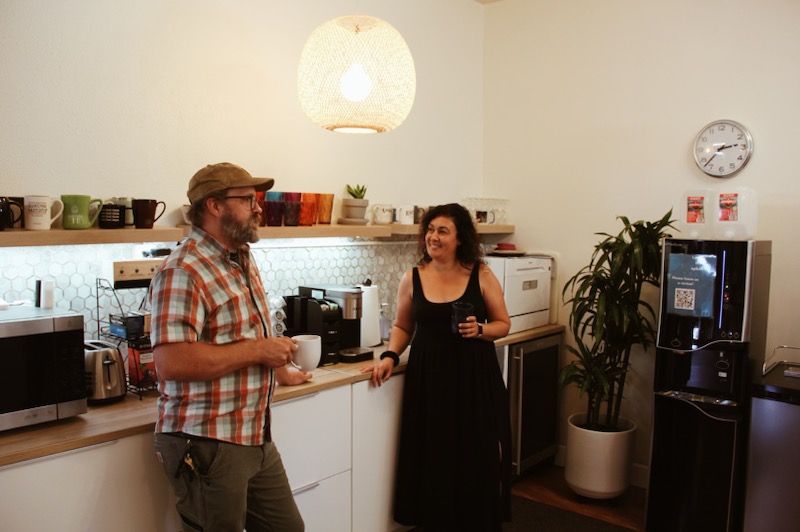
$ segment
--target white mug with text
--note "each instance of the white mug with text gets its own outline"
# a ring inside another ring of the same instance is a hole
[[[373,223],[381,225],[388,225],[393,222],[394,210],[392,206],[387,204],[377,204],[373,206]]]
[[[400,224],[414,224],[414,220],[415,208],[413,205],[403,205],[401,206],[396,206],[394,210],[394,222]]]
[[[61,200],[49,197],[51,196],[29,195],[24,197],[25,229],[32,230],[49,230],[54,222],[60,218],[63,212],[64,205]],[[52,209],[55,205],[55,214],[52,214]]]

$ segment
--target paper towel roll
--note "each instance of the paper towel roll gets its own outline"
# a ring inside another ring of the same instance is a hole
[[[377,285],[359,285],[362,291],[362,313],[360,329],[361,346],[368,347],[379,345],[381,344],[380,331],[380,310],[379,291]]]

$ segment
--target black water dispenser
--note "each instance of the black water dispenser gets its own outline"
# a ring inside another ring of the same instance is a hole
[[[711,241],[667,239],[664,244],[660,310],[654,382],[654,406],[649,489],[647,494],[646,527],[648,531],[700,532],[741,530],[744,500],[751,374],[764,361],[771,261],[771,241]]]

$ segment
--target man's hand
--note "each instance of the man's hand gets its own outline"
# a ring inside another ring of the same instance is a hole
[[[289,337],[272,337],[267,339],[259,340],[258,348],[260,356],[262,360],[262,364],[271,368],[281,368],[291,361],[294,354],[298,348],[295,340]]]
[[[297,385],[302,384],[311,378],[312,374],[307,372],[304,372],[289,364],[276,369],[276,379],[279,385]]]

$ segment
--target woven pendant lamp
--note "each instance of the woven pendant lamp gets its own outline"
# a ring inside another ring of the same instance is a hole
[[[415,99],[416,81],[414,63],[409,49],[399,32],[388,23],[378,18],[364,15],[353,15],[336,18],[321,25],[309,37],[302,52],[298,69],[298,94],[302,109],[313,122],[326,129],[339,132],[368,133],[389,131],[400,125],[408,115]]]

